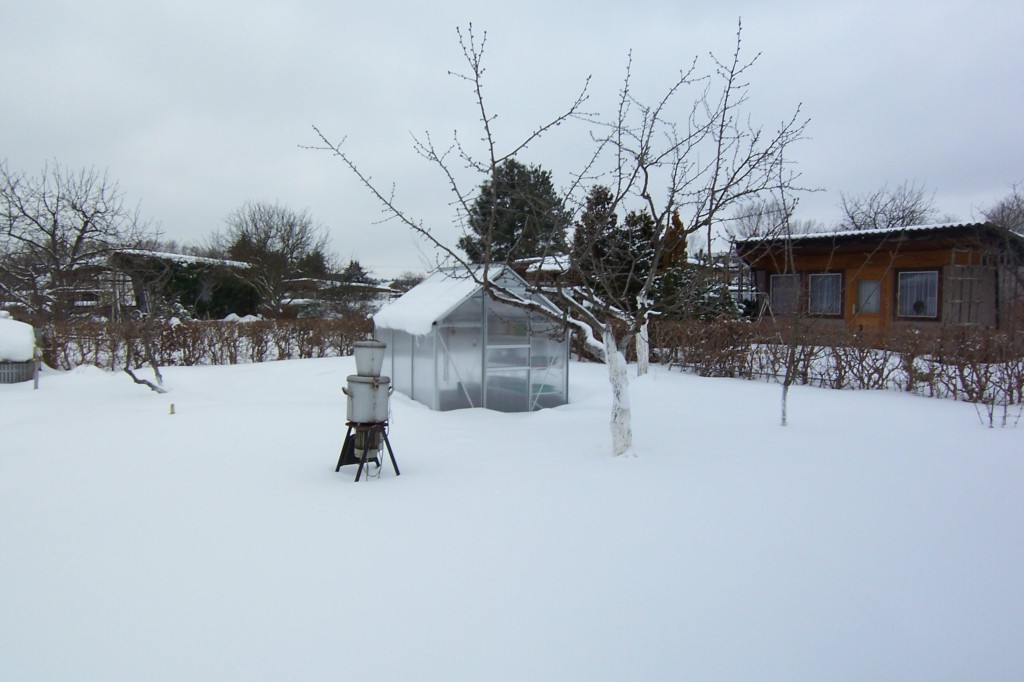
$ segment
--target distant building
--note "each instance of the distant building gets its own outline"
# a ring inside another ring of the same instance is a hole
[[[791,239],[751,237],[735,241],[738,255],[752,272],[760,316],[806,316],[821,320],[822,324],[844,324],[858,330],[875,331],[904,328],[934,329],[942,326],[961,325],[1007,329],[1021,314],[1024,295],[1024,237],[985,222],[910,226],[887,229],[792,235]]]
[[[232,313],[242,316],[256,313],[260,295],[237,274],[249,268],[248,264],[243,262],[140,249],[118,249],[109,254],[105,268],[98,274],[94,306],[96,314],[116,320],[135,314],[151,314],[157,312],[157,306],[169,305],[174,309],[169,312],[204,317],[220,318]]]

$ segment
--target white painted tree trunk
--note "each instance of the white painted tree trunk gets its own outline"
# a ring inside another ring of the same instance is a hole
[[[628,375],[627,364],[624,356],[618,349],[614,335],[610,328],[605,328],[603,335],[605,358],[613,394],[611,424],[613,455],[618,456],[628,453],[632,447],[631,413],[628,390]]]
[[[782,386],[781,405],[781,426],[785,427],[788,423],[788,393],[796,371],[797,361],[797,350],[794,342],[791,341],[787,350],[787,357]]]
[[[649,318],[645,317],[642,325],[638,333],[635,338],[635,348],[637,356],[637,376],[643,376],[649,372],[650,362],[650,350],[648,328],[649,330]]]

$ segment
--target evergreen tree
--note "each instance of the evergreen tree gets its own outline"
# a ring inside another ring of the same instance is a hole
[[[476,198],[471,204],[467,221],[470,232],[459,240],[458,245],[472,262],[503,262],[566,252],[565,235],[571,221],[562,200],[555,191],[550,172],[535,166],[527,166],[513,159],[509,159],[495,167],[494,176],[482,184]]]
[[[358,260],[353,259],[349,261],[348,265],[340,274],[340,281],[347,283],[366,284],[378,284],[379,280],[373,278],[370,274],[361,264]]]
[[[335,284],[318,292],[319,302],[303,314],[307,316],[330,317],[350,315],[365,316],[372,314],[379,306],[377,285],[382,282],[372,277],[357,259],[351,259],[343,270],[335,278]]]
[[[666,317],[674,319],[689,319],[710,320],[723,317],[736,318],[740,316],[740,310],[723,281],[719,272],[692,264],[687,264],[680,267],[675,267],[656,276],[652,290],[655,306]]]
[[[331,267],[328,256],[324,251],[323,248],[318,246],[313,250],[297,259],[296,264],[296,274],[302,277],[318,279],[325,279],[330,275]]]
[[[615,201],[609,188],[601,185],[595,185],[590,190],[587,196],[584,208],[574,228],[572,256],[584,276],[593,277],[602,264],[601,255],[597,248],[599,236],[617,230],[618,217],[614,209]]]
[[[410,271],[404,272],[391,282],[390,286],[392,289],[403,293],[413,288],[425,279],[425,275]]]
[[[653,239],[656,231],[654,222],[646,213],[630,212],[620,225],[614,209],[614,199],[609,188],[599,185],[593,187],[588,194],[584,209],[574,230],[572,255],[579,272],[590,289],[607,303],[615,301],[633,306],[651,270],[654,259]]]
[[[574,228],[572,256],[578,272],[588,288],[607,305],[631,312],[640,308],[636,298],[644,294],[646,282],[655,266],[656,224],[648,212],[630,212],[620,225],[614,209],[613,195],[607,187],[597,185],[590,189],[583,212]],[[721,278],[712,266],[703,267],[687,262],[684,248],[671,258],[662,257],[647,292],[652,309],[667,317],[709,319],[720,316],[737,317],[738,311]]]

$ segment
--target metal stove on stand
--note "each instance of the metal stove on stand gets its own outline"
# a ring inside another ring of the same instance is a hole
[[[347,398],[346,424],[348,428],[335,470],[339,471],[343,465],[358,464],[355,481],[359,481],[365,470],[369,476],[369,466],[381,468],[383,458],[382,451],[386,448],[396,476],[400,474],[388,437],[389,399],[392,388],[390,378],[381,376],[386,345],[378,340],[355,342],[354,347],[357,374],[347,376],[347,386],[342,389]]]

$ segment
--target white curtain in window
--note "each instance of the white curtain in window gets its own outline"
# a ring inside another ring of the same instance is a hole
[[[903,317],[938,317],[938,273],[933,271],[925,272],[905,272],[899,273],[899,306],[898,314]]]
[[[820,315],[837,316],[842,314],[842,276],[837,273],[822,273],[820,274],[811,274],[808,281],[809,297],[808,312],[813,315]]]
[[[797,305],[799,298],[799,276],[795,274],[787,274],[783,275],[771,275],[770,286],[770,304],[773,314],[787,314],[797,312]]]

